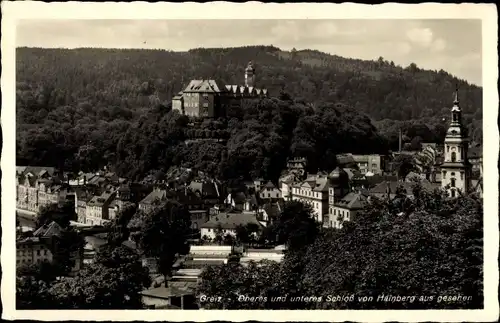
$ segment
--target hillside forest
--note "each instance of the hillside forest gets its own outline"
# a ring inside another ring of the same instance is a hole
[[[16,59],[17,164],[53,166],[75,171],[91,171],[107,166],[122,176],[137,180],[152,172],[165,171],[172,166],[180,165],[200,170],[224,180],[260,177],[276,181],[290,156],[308,156],[310,171],[327,170],[335,166],[335,156],[340,153],[383,153],[398,149],[398,133],[401,128],[406,150],[423,142],[443,142],[455,90],[458,85],[464,122],[473,142],[482,142],[482,88],[459,79],[444,71],[423,70],[413,63],[405,68],[380,58],[371,61],[345,58],[310,50],[286,52],[270,45],[234,48],[194,49],[187,52],[156,50],[95,49],[91,48],[67,49],[18,48]],[[255,62],[257,87],[268,88],[271,98],[244,101],[241,108],[228,111],[228,119],[210,120],[192,120],[171,111],[171,100],[191,79],[210,78],[225,84],[243,84],[244,68],[249,61]]]

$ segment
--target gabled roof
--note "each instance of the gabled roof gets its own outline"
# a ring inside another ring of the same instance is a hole
[[[355,161],[352,155],[350,154],[346,154],[342,155],[337,155],[336,160],[337,158],[337,163],[340,165],[344,165],[348,164],[355,163]]]
[[[192,181],[189,186],[194,191],[199,191],[202,196],[219,197],[219,192],[216,186],[216,183],[203,181],[204,182],[198,181]]]
[[[316,181],[316,185],[313,190],[313,191],[320,192],[327,192],[329,188],[328,181],[328,179],[326,178],[320,178]]]
[[[264,186],[264,188],[266,188],[273,189],[277,187],[270,181],[268,181]]]
[[[210,228],[215,229],[220,225],[224,229],[233,230],[240,225],[244,226],[248,224],[253,223],[260,227],[264,227],[256,218],[255,214],[245,213],[221,213],[214,217],[204,224],[199,227],[204,228]]]
[[[24,173],[27,167],[28,166],[16,166],[16,174],[18,174],[19,175]]]
[[[138,203],[141,204],[147,204],[149,205],[153,203],[156,199],[162,200],[166,199],[169,194],[167,196],[167,191],[165,190],[161,190],[155,189],[142,200]]]
[[[362,209],[366,204],[367,200],[367,196],[363,194],[359,193],[351,192],[335,203],[335,207],[336,206],[352,210]]]
[[[36,230],[33,234],[34,237],[47,237],[60,236],[63,230],[56,222],[53,221],[49,224],[47,224],[42,226]]]
[[[27,166],[24,172],[24,174],[31,173],[36,176],[42,176],[46,174],[46,175],[50,176],[54,176],[56,169],[55,167],[35,166]]]

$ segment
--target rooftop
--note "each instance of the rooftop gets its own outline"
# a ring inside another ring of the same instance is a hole
[[[337,202],[335,204],[336,206],[349,209],[351,210],[362,209],[365,205],[367,201],[367,196],[363,194],[352,192],[350,192],[345,196]]]
[[[47,224],[42,226],[36,230],[33,234],[34,237],[47,237],[58,236],[62,233],[63,229],[54,221],[53,221],[49,224]]]
[[[255,214],[243,213],[229,214],[231,213],[221,213],[211,219],[200,227],[203,228],[211,228],[215,229],[220,225],[224,229],[233,230],[240,225],[244,226],[251,223],[258,225],[260,227],[264,227],[256,218]]]

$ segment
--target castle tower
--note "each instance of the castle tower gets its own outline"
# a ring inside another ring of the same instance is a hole
[[[467,137],[467,130],[462,126],[461,111],[458,98],[458,88],[456,88],[454,103],[451,112],[451,121],[445,139],[444,146],[444,162],[441,166],[442,179],[441,182],[443,188],[448,187],[448,192],[449,196],[454,197],[458,196],[458,191],[467,194],[470,188],[471,176],[471,165],[468,160],[467,154],[469,141]]]
[[[248,87],[254,87],[255,85],[255,69],[253,66],[252,62],[250,61],[247,66],[245,70],[245,86]]]

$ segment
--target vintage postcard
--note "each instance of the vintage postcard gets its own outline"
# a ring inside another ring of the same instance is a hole
[[[6,1],[2,3],[2,253],[2,317],[6,319],[64,320],[275,321],[443,322],[492,321],[498,320],[498,152],[498,70],[496,5],[483,4],[384,4],[380,5],[281,3],[55,3]]]

